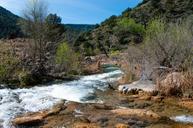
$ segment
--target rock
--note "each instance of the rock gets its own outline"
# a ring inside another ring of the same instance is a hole
[[[97,109],[110,110],[114,109],[114,107],[102,104],[98,104],[94,105],[94,108]]]
[[[156,96],[154,97],[153,97],[150,99],[156,102],[161,102],[164,98],[164,96]]]
[[[152,111],[150,111],[143,109],[132,109],[126,108],[124,109],[118,109],[112,110],[110,111],[114,114],[116,114],[120,116],[135,116],[147,119],[155,120],[159,120],[161,117],[157,114]]]
[[[79,116],[75,118],[77,119],[76,120],[81,122],[84,123],[90,123],[90,121],[87,117],[83,116]]]
[[[44,115],[35,115],[33,116],[27,116],[15,118],[12,123],[17,126],[17,125],[30,126],[35,126],[41,123],[42,121],[43,123]]]
[[[122,85],[118,87],[119,92],[126,94],[127,94],[132,90],[137,90],[137,93],[139,93],[139,91],[143,91],[142,90],[146,92],[153,92],[151,91],[155,90],[155,83],[154,85],[152,81],[145,80],[147,81],[138,80],[140,81],[137,81],[127,85]]]
[[[130,126],[125,124],[116,124],[115,128],[130,128]]]
[[[98,125],[87,123],[77,123],[72,127],[75,128],[101,128],[97,126]]]
[[[56,115],[57,114],[61,112],[61,111],[66,109],[67,107],[64,105],[65,101],[62,101],[62,102],[53,107],[53,108],[46,113],[46,116]]]
[[[94,115],[96,116],[91,116],[88,118],[91,123],[95,123],[104,124],[106,121],[107,123],[109,119],[106,117],[102,115]]]
[[[193,110],[193,101],[181,101],[183,102],[179,102],[179,105],[188,109]]]
[[[64,101],[55,106],[50,110],[40,112],[28,114],[24,115],[25,116],[15,118],[12,122],[13,122],[13,124],[17,126],[17,125],[28,126],[35,126],[43,122],[45,120],[43,119],[49,116],[56,115],[62,110],[66,109],[66,106],[64,106]]]
[[[143,96],[138,99],[140,100],[149,100],[147,101],[151,100],[151,96]]]

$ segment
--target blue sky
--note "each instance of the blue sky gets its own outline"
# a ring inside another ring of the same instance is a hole
[[[137,5],[138,3],[142,1],[143,0],[44,0],[48,2],[48,6],[49,12],[56,13],[62,18],[63,23],[82,24],[94,24],[99,23],[103,21],[112,15],[117,15],[121,14],[121,12],[129,7],[133,7]],[[25,7],[27,0],[0,0],[0,5],[18,15],[21,15],[22,9],[25,8]]]

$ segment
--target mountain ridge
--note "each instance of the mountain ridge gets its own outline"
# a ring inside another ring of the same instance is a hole
[[[23,37],[23,35],[20,28],[17,23],[18,23],[18,20],[22,18],[14,14],[10,11],[6,9],[1,6],[0,7],[0,29],[1,33],[0,34],[0,38],[10,38]],[[89,31],[95,28],[96,25],[88,24],[63,24],[66,29],[71,29],[67,31],[76,31],[76,33],[83,32]]]

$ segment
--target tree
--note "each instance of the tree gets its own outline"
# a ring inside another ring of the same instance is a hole
[[[24,20],[20,21],[20,24],[22,29],[26,36],[33,40],[29,43],[29,48],[27,49],[29,57],[28,60],[30,59],[32,61],[31,68],[30,70],[36,74],[38,74],[41,76],[46,75],[48,66],[49,60],[55,51],[57,46],[57,41],[58,43],[61,38],[61,36],[64,32],[64,28],[62,24],[61,23],[61,18],[55,14],[50,14],[48,15],[47,3],[45,1],[41,0],[29,0],[23,12],[23,16]],[[29,65],[26,66],[29,67]]]
[[[61,24],[62,19],[58,16],[56,15],[58,14],[49,14],[46,19],[46,22],[49,24],[58,25],[56,24]]]
[[[40,0],[29,0],[23,12],[23,16],[24,20],[23,19],[20,23],[22,29],[25,34],[33,40],[32,43],[29,43],[30,47],[29,47],[28,52],[29,56],[32,58],[33,64],[34,62],[36,72],[40,73],[41,74],[45,73],[44,68],[46,49],[47,44],[45,37],[46,25],[45,25],[47,14],[47,5],[44,1]]]
[[[62,34],[64,33],[65,29],[63,24],[61,24],[62,19],[60,19],[62,18],[56,15],[58,14],[50,14],[46,17],[45,22],[46,20],[46,37],[47,41],[56,42],[62,41],[60,40],[63,38]]]

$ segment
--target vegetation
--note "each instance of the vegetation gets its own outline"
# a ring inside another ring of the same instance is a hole
[[[16,68],[19,63],[19,61],[14,54],[13,50],[8,48],[7,47],[5,44],[0,44],[0,57],[1,55],[0,60],[0,81],[6,82],[10,80],[10,78],[14,77],[14,74],[17,70],[17,68]]]
[[[84,52],[85,55],[94,55],[98,53],[105,53],[108,57],[108,54],[112,51],[121,50],[126,49],[128,44],[133,42],[138,43],[142,41],[142,34],[143,36],[145,30],[143,25],[137,23],[131,18],[119,18],[119,20],[116,16],[112,16],[101,24],[101,26],[97,28],[93,31],[82,34],[75,42],[74,46],[77,47]]]
[[[159,90],[163,93],[167,95],[181,95],[189,89],[193,87],[191,83],[193,78],[192,73],[193,65],[192,61],[193,53],[193,44],[192,40],[193,38],[192,23],[192,19],[187,19],[180,22],[172,23],[166,23],[164,20],[157,19],[150,21],[147,27],[145,37],[144,43],[141,45],[133,46],[129,48],[129,57],[128,61],[134,65],[139,64],[142,66],[143,74],[146,78],[155,80],[157,82]],[[185,86],[188,85],[188,89],[187,86]]]
[[[0,33],[1,31],[0,36],[0,38],[13,38],[22,36],[22,33],[19,26],[18,27],[17,22],[20,18],[17,16],[13,14],[7,10],[3,8],[0,5]]]
[[[191,20],[184,21],[177,23],[171,23],[167,24],[167,23],[161,20],[154,20],[149,23],[146,33],[146,35],[144,47],[146,52],[146,56],[148,56],[152,64],[153,61],[156,65],[180,70],[181,71],[187,70],[187,65],[191,65],[188,63],[191,63],[192,59],[193,52],[191,48],[193,47],[192,38],[193,40],[192,24]]]
[[[118,28],[121,29],[125,29],[129,31],[130,33],[142,35],[145,33],[145,29],[143,25],[136,23],[134,19],[123,18],[117,21],[119,22],[116,24],[118,24]]]
[[[60,44],[57,49],[56,56],[56,62],[58,65],[60,72],[65,71],[65,75],[73,75],[81,73],[80,60],[80,56],[79,54],[74,52],[74,50],[67,44],[69,43],[64,42]]]

